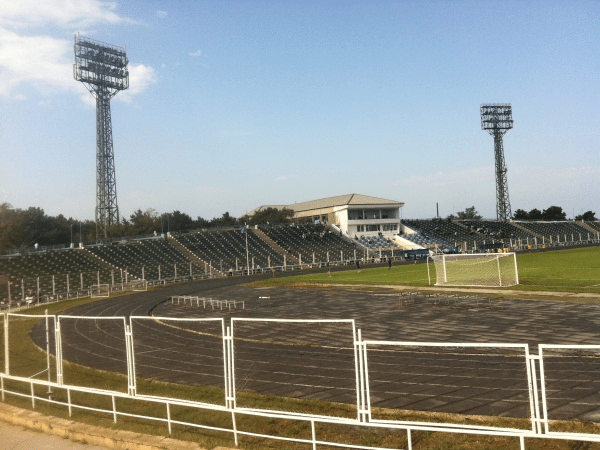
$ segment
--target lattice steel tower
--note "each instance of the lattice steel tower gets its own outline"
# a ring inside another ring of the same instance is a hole
[[[503,136],[509,129],[513,128],[512,109],[510,104],[482,104],[480,109],[481,111],[481,121],[482,129],[488,131],[494,138],[495,167],[496,173],[496,187],[497,219],[505,221],[509,219],[512,215],[508,192],[507,177],[507,170],[505,162],[503,146]]]
[[[96,207],[95,211],[96,231],[96,238],[107,238],[107,226],[119,223],[119,216],[117,200],[113,145],[110,105],[110,99],[115,96],[118,91],[128,89],[129,85],[128,59],[124,48],[103,43],[76,35],[74,41],[75,63],[73,67],[75,80],[80,81],[84,84],[96,100]]]

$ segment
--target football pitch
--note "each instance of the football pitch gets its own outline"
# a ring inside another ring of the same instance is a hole
[[[520,283],[516,286],[505,288],[494,288],[510,291],[543,291],[600,294],[600,246],[573,249],[551,250],[517,254],[517,261]],[[326,268],[320,273],[272,279],[259,283],[263,285],[274,286],[310,284],[334,285],[339,284],[364,285],[399,285],[424,287],[429,285],[428,264],[423,263],[413,264],[393,265],[389,271],[388,267],[364,268],[359,273],[355,268],[346,270],[333,271],[329,277]],[[433,263],[429,263],[429,270],[432,285],[435,284],[435,269]]]

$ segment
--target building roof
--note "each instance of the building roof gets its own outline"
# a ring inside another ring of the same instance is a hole
[[[330,210],[335,207],[346,206],[366,206],[403,207],[404,203],[398,201],[369,196],[361,194],[347,194],[345,195],[337,196],[286,205],[262,205],[248,212],[248,215],[251,216],[268,208],[273,208],[281,210],[285,208],[293,210],[296,215],[306,211],[322,210]]]
[[[286,207],[297,213],[302,211],[306,211],[318,209],[330,208],[338,206],[363,206],[376,205],[381,206],[383,205],[397,207],[403,207],[404,203],[402,202],[369,196],[361,194],[348,194],[344,195],[331,197],[287,205]]]

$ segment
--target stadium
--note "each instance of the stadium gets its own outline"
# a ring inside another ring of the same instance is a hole
[[[161,432],[187,440],[261,448],[283,444],[353,448],[411,448],[425,433],[472,438],[501,439],[485,443],[511,442],[524,448],[528,438],[599,440],[594,399],[597,344],[596,331],[600,318],[593,303],[556,302],[548,290],[597,298],[597,275],[585,281],[583,290],[572,279],[561,287],[532,283],[527,258],[574,254],[566,258],[586,258],[593,273],[600,236],[599,222],[567,221],[401,220],[402,202],[353,194],[288,205],[262,206],[294,209],[293,222],[111,239],[60,248],[30,248],[1,257],[3,323],[2,398],[54,414],[118,423],[130,420],[151,420]],[[476,265],[454,273],[449,261],[455,254],[462,260],[477,257]],[[505,282],[516,261],[518,254],[521,284]],[[491,263],[494,267],[489,278],[473,275]],[[279,432],[264,426],[265,417],[284,428]],[[306,433],[284,423],[310,424]],[[448,261],[443,269],[429,262],[437,257]],[[511,255],[509,266],[501,268],[499,256]],[[344,432],[345,427],[360,427],[360,433]],[[570,423],[588,424],[574,431]]]
[[[411,56],[381,37],[362,47],[391,14],[375,13],[369,32],[338,33],[331,18],[320,24],[333,44],[346,38],[361,69],[333,64],[331,73],[322,72],[344,49],[338,48],[315,66],[293,60],[264,64],[269,54],[320,57],[321,39],[309,53],[290,46],[244,63],[244,56],[268,47],[288,30],[271,31],[284,15],[270,10],[271,23],[259,22],[265,11],[222,11],[214,17],[250,17],[270,32],[242,55],[233,56],[258,29],[236,36],[242,22],[232,22],[230,47],[207,47],[207,56],[219,49],[236,63],[220,59],[203,62],[203,49],[157,51],[163,25],[180,11],[134,12],[156,22],[129,19],[117,11],[117,2],[95,1],[84,16],[67,17],[80,6],[66,8],[53,19],[60,25],[146,25],[147,55],[161,69],[130,63],[126,48],[77,35],[65,48],[62,38],[20,40],[22,6],[15,6],[0,23],[17,45],[0,93],[22,103],[27,97],[17,91],[23,77],[42,91],[63,86],[65,72],[95,106],[96,156],[94,220],[85,223],[58,215],[46,243],[27,227],[45,216],[40,207],[25,211],[0,202],[0,389],[2,404],[0,419],[30,417],[38,430],[113,448],[241,449],[518,449],[580,450],[600,447],[600,308],[600,223],[591,210],[583,214],[587,191],[566,194],[567,187],[582,186],[597,167],[566,171],[564,150],[590,144],[556,137],[545,111],[576,101],[560,99],[551,105],[510,91],[500,93],[535,105],[535,114],[523,107],[523,123],[550,123],[539,145],[560,154],[560,176],[579,182],[555,188],[573,209],[572,221],[556,205],[542,211],[511,210],[503,138],[514,127],[510,103],[480,103],[481,130],[493,137],[495,189],[485,207],[495,204],[495,219],[483,219],[473,207],[445,217],[423,218],[405,216],[416,192],[424,205],[443,193],[445,203],[470,199],[464,191],[483,188],[470,135],[456,132],[458,147],[453,147],[449,138],[468,115],[450,103],[460,97],[474,113],[472,93],[489,95],[489,85],[511,84],[482,72],[483,89],[464,70],[480,34],[467,37],[468,59],[459,61],[454,73],[445,74],[444,60],[453,53],[436,41],[428,50],[420,41]],[[130,115],[132,134],[117,135],[129,151],[126,200],[161,199],[160,209],[208,201],[207,190],[225,192],[229,197],[215,197],[218,207],[245,208],[245,216],[191,220],[176,228],[170,213],[137,210],[129,221],[118,212],[111,103],[116,96],[128,104],[159,80],[170,87],[147,102],[158,115]],[[521,160],[529,179],[512,178],[528,201],[547,201],[540,179],[545,152]],[[31,164],[18,186],[43,190],[50,170],[60,163],[29,155]],[[67,186],[57,205],[90,205],[76,169],[59,181]],[[44,116],[33,138],[56,133],[70,120],[68,142],[80,141],[72,113],[68,119]],[[444,179],[435,195],[421,174],[438,157],[437,179],[459,177],[459,189],[440,193],[453,182]],[[433,60],[394,87],[399,70],[391,60],[415,63],[424,52]],[[46,51],[60,53],[60,62],[25,76],[26,68]],[[24,149],[35,147],[49,154],[61,139],[36,142],[22,135]],[[178,18],[177,36],[186,40],[202,26]],[[186,19],[206,16],[195,8],[203,2],[181,2]],[[329,11],[312,12],[298,29],[309,30]],[[150,219],[143,232],[131,232],[136,214]],[[426,6],[434,16],[451,17],[441,4]],[[264,72],[252,81],[253,67],[265,65],[281,79]],[[220,94],[214,97],[193,91],[200,84]],[[293,35],[293,42],[311,42],[309,33]],[[360,23],[372,12],[356,4]],[[75,61],[64,64],[64,53],[73,46]],[[169,57],[178,52],[190,58],[187,64]],[[498,48],[487,48],[495,63],[500,60]],[[410,105],[411,113],[398,113],[398,104]],[[406,198],[395,198],[398,186],[405,187]],[[535,148],[520,136],[519,149]],[[437,23],[433,28],[458,48]],[[204,103],[215,110],[198,110],[192,103]],[[40,15],[30,29],[48,23]],[[519,84],[529,76],[516,69]],[[42,51],[22,51],[35,43]],[[48,134],[48,123],[61,124]],[[40,112],[52,102],[39,101]],[[244,81],[233,90],[236,75]],[[73,225],[80,225],[74,242]]]
[[[558,448],[572,441],[600,442],[597,331],[600,319],[596,304],[600,297],[599,220],[519,220],[512,218],[501,137],[513,126],[510,104],[481,105],[482,128],[494,136],[497,219],[484,220],[477,216],[424,219],[403,219],[404,202],[355,193],[281,205],[261,205],[246,215],[251,221],[266,211],[285,211],[285,221],[171,231],[169,227],[146,235],[111,237],[110,232],[119,223],[110,119],[110,98],[128,87],[126,50],[75,36],[75,78],[87,84],[97,102],[97,161],[96,240],[67,244],[13,248],[0,257],[0,309],[3,313],[1,392],[5,402],[80,421],[168,436],[212,448],[233,445],[247,448],[353,448],[368,449],[453,447],[486,448],[510,445],[525,449],[526,443],[540,438]]]
[[[529,221],[445,220],[440,219],[422,220],[400,219],[401,202],[354,194],[279,207],[294,208],[294,222],[285,224],[263,224],[252,227],[233,227],[224,229],[109,239],[96,243],[80,243],[76,249],[67,244],[54,248],[42,247],[19,250],[0,258],[0,273],[4,276],[0,299],[2,310],[33,303],[48,302],[90,295],[90,289],[105,289],[110,292],[116,289],[139,288],[188,280],[303,270],[328,266],[335,267],[353,266],[358,263],[384,263],[388,261],[425,260],[429,255],[457,253],[461,254],[512,252],[599,244],[600,240],[600,222],[570,221],[543,222]]]

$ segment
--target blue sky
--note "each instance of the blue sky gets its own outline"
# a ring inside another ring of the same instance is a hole
[[[484,217],[495,218],[494,139],[480,128],[480,103],[512,103],[514,126],[503,139],[512,211],[560,205],[570,217],[592,209],[600,217],[599,44],[600,3],[577,1],[414,1],[125,1],[0,0],[0,200],[19,208],[39,206],[49,214],[93,220],[95,203],[95,111],[93,97],[72,76],[74,34],[126,47],[130,63],[130,90],[119,93],[111,103],[118,202],[121,215],[127,217],[135,210],[180,211],[210,219],[226,211],[237,217],[261,204],[284,204],[350,193],[361,193],[405,202],[404,218],[433,218],[437,201],[442,217],[474,205]]]

